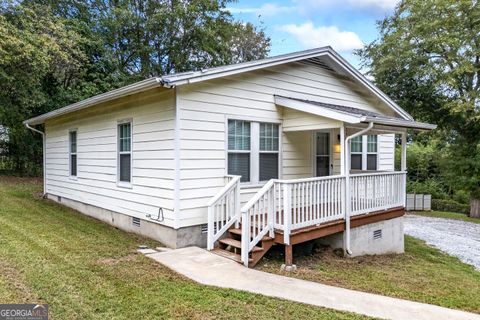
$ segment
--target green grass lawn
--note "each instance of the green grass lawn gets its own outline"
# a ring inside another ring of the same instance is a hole
[[[362,316],[313,307],[238,291],[219,289],[200,285],[184,278],[136,252],[137,245],[144,244],[154,246],[159,244],[141,237],[123,232],[105,224],[79,214],[54,203],[40,198],[41,185],[30,180],[7,178],[0,178],[0,303],[49,303],[50,319],[167,319],[171,318],[192,319],[266,319],[274,318],[289,319],[307,318],[312,319],[367,319]]]
[[[416,211],[414,212],[410,212],[408,213],[412,214],[429,217],[445,218],[450,219],[461,220],[476,223],[480,223],[480,219],[478,218],[471,218],[468,216],[464,214],[451,212],[433,211]]]
[[[456,258],[447,255],[434,248],[428,246],[422,241],[406,235],[405,240],[405,254],[401,255],[367,256],[348,259],[338,256],[330,250],[324,249],[311,256],[298,257],[294,262],[298,266],[298,271],[289,275],[298,278],[353,289],[416,301],[438,305],[451,308],[480,313],[480,273],[472,267],[461,262]],[[279,258],[273,258],[269,260],[265,259],[259,264],[258,269],[269,272],[282,274],[279,270],[283,260]]]

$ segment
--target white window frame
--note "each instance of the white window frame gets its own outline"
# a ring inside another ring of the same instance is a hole
[[[364,170],[364,169],[366,165],[366,161],[365,148],[366,148],[364,136],[360,136],[362,137],[362,151],[358,152],[359,151],[353,152],[352,149],[353,151],[352,144],[352,140],[350,140],[350,146],[349,151],[350,149],[350,156],[349,154],[350,160],[350,166],[349,170]],[[358,155],[358,154],[361,155],[362,162],[362,166],[361,169],[352,169],[352,162],[351,157],[353,154]]]
[[[116,140],[117,148],[116,152],[117,158],[117,186],[124,188],[132,188],[132,180],[133,170],[132,166],[133,160],[133,119],[129,118],[130,119],[124,119],[117,121],[116,132]],[[120,125],[130,123],[130,151],[128,152],[124,151],[120,152],[120,134],[119,129]],[[130,182],[120,180],[120,154],[130,154]]]
[[[78,178],[78,130],[77,128],[73,128],[68,131],[68,148],[69,152],[68,163],[69,169],[68,167],[69,173],[69,178],[73,180],[77,180]],[[72,153],[71,142],[71,133],[72,133],[75,132],[76,134],[76,142],[75,140],[76,146],[76,152]],[[76,175],[72,175],[72,163],[71,158],[72,154],[76,156]]]
[[[270,119],[265,119],[250,117],[244,117],[232,116],[230,115],[225,117],[225,175],[228,175],[228,155],[230,152],[235,153],[250,153],[250,181],[240,183],[244,187],[251,187],[251,188],[263,186],[267,181],[259,181],[260,142],[260,123],[268,123],[277,125],[279,132],[279,146],[278,151],[260,151],[263,153],[278,153],[278,179],[282,179],[282,131],[283,133],[282,126],[280,121],[273,121]],[[250,123],[250,150],[229,150],[228,143],[228,124],[229,120],[245,121]]]
[[[362,158],[362,166],[361,170],[363,171],[367,171],[367,167],[368,155],[373,154],[377,155],[376,156],[376,160],[377,168],[374,170],[369,170],[372,171],[378,171],[379,163],[379,135],[375,135],[373,136],[377,136],[377,151],[375,152],[368,152],[368,136],[370,135],[362,135],[362,152],[353,152],[350,144],[350,156],[349,154],[350,158],[352,154],[361,154]],[[348,169],[352,170],[351,167],[351,159],[350,161],[350,168]],[[353,170],[357,170],[359,169],[355,169]]]
[[[378,171],[379,163],[379,159],[378,154],[379,156],[379,135],[365,135],[364,134],[363,139],[365,154],[364,156],[365,160],[365,165],[361,164],[363,165],[361,166],[365,168],[361,170],[368,170],[368,155],[372,155],[372,154],[376,155],[376,169],[374,170],[369,170],[372,171]],[[368,149],[368,136],[376,136],[376,152],[369,152]]]

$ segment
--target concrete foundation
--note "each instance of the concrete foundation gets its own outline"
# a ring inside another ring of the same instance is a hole
[[[54,195],[47,194],[49,199],[76,210],[81,213],[109,224],[119,229],[129,232],[135,233],[155,240],[170,248],[179,248],[191,246],[206,247],[207,238],[207,234],[202,231],[202,226],[200,225],[176,229],[166,226],[144,219],[140,219],[140,224],[134,224],[132,220],[132,216],[112,211],[73,200],[64,197],[60,198]]]
[[[403,217],[387,220],[365,225],[351,229],[351,255],[348,257],[353,257],[365,255],[396,254],[404,253],[404,236]],[[344,233],[342,232],[318,239],[318,242],[324,245],[328,245],[334,249],[344,249],[345,253],[345,240]]]

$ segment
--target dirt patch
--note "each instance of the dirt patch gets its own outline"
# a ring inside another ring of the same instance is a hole
[[[0,276],[4,281],[10,290],[14,292],[14,296],[21,300],[14,302],[16,303],[44,303],[41,298],[37,297],[23,279],[22,275],[16,268],[9,264],[4,260],[0,260]]]
[[[0,176],[0,184],[18,185],[19,184],[40,185],[44,182],[43,181],[41,177],[26,177],[6,176]]]
[[[122,263],[130,262],[135,260],[137,256],[137,254],[129,254],[129,255],[118,258],[103,258],[96,261],[96,264],[101,265],[106,265],[110,266],[115,265]]]

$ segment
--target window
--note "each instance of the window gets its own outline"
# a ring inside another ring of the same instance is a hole
[[[228,174],[241,176],[241,182],[250,182],[250,161],[251,145],[250,140],[251,132],[250,123],[248,122],[236,120],[229,120],[228,125]]]
[[[131,122],[123,122],[118,124],[118,174],[120,182],[124,182],[131,183]]]
[[[260,123],[260,138],[259,161],[259,181],[266,181],[278,178],[279,164],[279,134],[278,125],[269,123]]]
[[[377,170],[377,158],[378,160],[377,153],[378,144],[377,141],[377,135],[368,135],[367,138],[367,170]]]
[[[279,164],[279,127],[277,124],[267,123],[251,122],[239,120],[228,120],[228,174],[241,176],[241,182],[246,182],[257,183],[263,181],[267,181],[273,178],[278,178]]]
[[[70,172],[70,176],[75,177],[77,176],[77,130],[73,130],[69,132],[69,148]]]
[[[351,170],[377,170],[378,164],[378,135],[370,135],[366,136],[361,136],[351,139]]]
[[[354,170],[362,170],[362,153],[363,147],[362,136],[359,136],[352,139],[351,140],[351,169]]]

